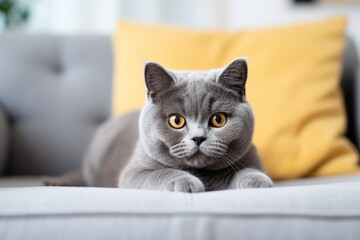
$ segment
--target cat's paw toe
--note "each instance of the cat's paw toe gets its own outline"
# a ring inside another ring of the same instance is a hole
[[[237,182],[237,188],[265,188],[272,187],[273,185],[273,183],[271,179],[266,174],[259,172],[255,173],[253,173],[248,175]]]
[[[198,192],[204,192],[205,190],[205,188],[203,184],[198,178],[191,176],[182,176],[176,178],[171,181],[165,186],[165,190],[169,191],[178,192],[187,192],[191,193]]]

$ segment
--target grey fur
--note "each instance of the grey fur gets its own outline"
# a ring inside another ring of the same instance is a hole
[[[140,140],[130,161],[120,175],[119,182],[119,187],[175,191],[196,192],[234,188],[269,187],[273,185],[271,179],[263,172],[260,161],[252,141],[254,123],[253,114],[250,106],[245,99],[245,85],[247,77],[247,65],[245,59],[237,59],[230,63],[226,68],[204,72],[197,72],[187,71],[183,72],[166,70],[156,63],[148,63],[145,68],[145,78],[148,91],[148,100],[142,110],[139,121]],[[186,127],[179,130],[171,128],[167,122],[169,116],[174,113],[179,113],[186,118]],[[215,128],[209,127],[209,118],[216,112],[222,112],[228,115],[227,123],[221,128]],[[206,137],[205,141],[198,147],[191,139],[195,137]]]
[[[160,190],[188,192],[197,192],[237,188],[272,187],[272,181],[263,171],[259,157],[252,141],[254,126],[254,117],[250,106],[245,97],[245,85],[247,78],[247,65],[245,59],[235,59],[226,68],[207,71],[176,71],[166,70],[161,66],[155,63],[147,63],[145,67],[145,80],[148,93],[148,97],[139,117],[139,112],[133,112],[107,122],[98,130],[86,156],[82,171],[86,185]],[[226,113],[228,117],[226,124],[220,128],[209,127],[209,120],[212,115],[219,112]],[[168,125],[168,117],[175,113],[180,114],[186,118],[186,126],[181,129],[175,129]],[[199,146],[191,139],[195,137],[202,137],[207,138]]]

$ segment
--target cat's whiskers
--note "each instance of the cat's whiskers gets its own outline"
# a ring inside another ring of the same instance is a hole
[[[227,149],[227,145],[218,140],[213,140],[209,145],[208,149],[209,147],[212,150],[217,150],[215,151],[221,155],[224,155],[226,153]],[[216,137],[213,133],[209,132],[210,133],[208,134],[214,138],[216,138]]]
[[[231,158],[231,156],[228,156],[226,157],[231,159],[229,160],[231,163],[233,167],[234,167],[239,171],[242,169],[236,164],[240,164],[244,169],[245,167],[241,162],[237,161],[233,162],[234,159]]]
[[[237,170],[235,165],[234,167],[232,163],[229,159],[227,159],[226,155],[227,149],[227,145],[226,145],[221,142],[217,140],[215,140],[210,143],[208,148],[210,152],[217,156],[214,156],[218,158],[221,160],[226,162],[226,164],[230,166],[227,171],[231,170],[229,169],[231,168],[236,174]],[[216,161],[217,164],[219,168],[221,168],[221,164]],[[209,134],[210,135],[214,137],[216,137],[210,131]]]
[[[227,151],[227,153],[222,157],[228,160],[227,161],[231,166],[232,167],[237,169],[237,171],[238,171],[242,170],[237,166],[237,163],[241,165],[244,169],[245,167],[242,163],[238,161],[238,157],[230,152],[231,151]]]
[[[221,159],[225,161],[231,168],[232,169],[234,170],[234,174],[235,173],[238,171],[233,165],[230,161],[229,163],[229,159],[228,161],[225,156],[222,156]],[[229,167],[228,169],[230,169]]]
[[[237,155],[230,150],[229,149],[228,153],[231,157],[231,155],[234,156],[235,158],[239,158]],[[247,158],[242,158],[241,161],[244,163],[248,163],[249,161],[249,159]],[[240,160],[239,162],[241,164]],[[243,163],[242,166],[244,166]]]
[[[179,142],[181,143],[178,143],[174,145],[169,148],[170,154],[176,157],[181,158],[185,156],[188,152],[187,145],[183,142]]]
[[[239,162],[238,156],[235,155],[229,151],[228,153],[228,157],[230,157],[230,159],[234,160],[238,160],[234,162],[233,165],[235,166],[240,170],[238,166],[237,167],[236,163],[239,164],[244,168],[246,168],[244,164],[240,161]]]

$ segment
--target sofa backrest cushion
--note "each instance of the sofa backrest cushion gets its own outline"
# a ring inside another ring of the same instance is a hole
[[[37,175],[45,174],[56,175],[79,167],[84,153],[94,131],[100,123],[110,116],[111,96],[112,58],[110,37],[106,36],[74,36],[16,35],[12,34],[0,36],[0,103],[6,112],[9,126],[9,146],[7,154],[6,175]]]

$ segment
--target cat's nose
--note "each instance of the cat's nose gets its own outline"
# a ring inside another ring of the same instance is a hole
[[[201,146],[199,145],[208,138],[205,137],[193,137],[192,140],[196,142],[197,146]]]

